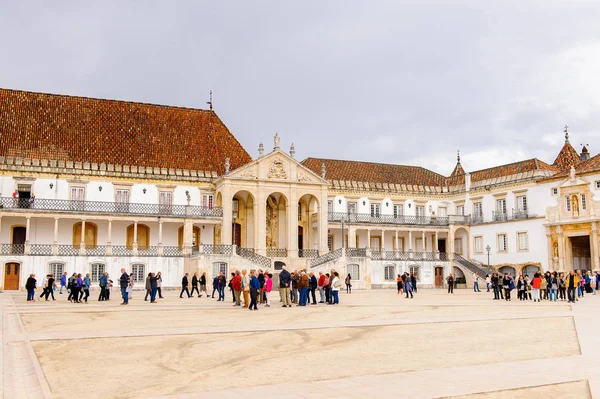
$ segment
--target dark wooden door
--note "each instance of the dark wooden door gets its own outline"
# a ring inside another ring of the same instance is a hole
[[[303,250],[303,228],[302,226],[298,226],[298,248],[299,250]]]
[[[20,264],[16,263],[5,263],[4,274],[4,290],[19,290]]]
[[[441,267],[436,267],[435,270],[435,287],[442,287],[444,278],[443,275],[443,268]]]
[[[241,246],[241,225],[237,223],[233,223],[232,238],[232,242],[234,245]]]

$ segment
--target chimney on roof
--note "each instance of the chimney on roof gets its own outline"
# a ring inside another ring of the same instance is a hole
[[[581,162],[582,161],[588,160],[590,159],[590,155],[588,150],[587,147],[590,144],[582,145],[584,144],[580,144],[583,146],[581,152],[579,156]]]

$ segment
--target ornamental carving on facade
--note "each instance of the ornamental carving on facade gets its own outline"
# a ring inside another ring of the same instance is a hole
[[[277,158],[278,159],[275,159],[270,167],[269,171],[268,178],[281,179],[285,179],[287,178],[287,174],[284,168],[283,161],[282,163],[281,159]]]
[[[247,169],[240,174],[240,177],[244,178],[248,178],[253,179],[257,177],[257,174],[255,168],[251,168]]]
[[[301,182],[307,182],[311,181],[310,177],[301,171],[298,171],[297,174],[297,180]]]

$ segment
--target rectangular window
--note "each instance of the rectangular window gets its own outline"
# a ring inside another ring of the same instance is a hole
[[[464,205],[460,205],[456,206],[456,214],[460,216],[464,216]]]
[[[475,202],[477,203],[473,203],[473,215],[478,218],[482,218],[483,216],[482,202]]]
[[[498,234],[497,239],[498,243],[497,244],[498,251],[507,251],[507,245],[506,234]]]
[[[582,210],[586,210],[586,199],[585,194],[582,194],[580,195],[581,201]]]
[[[552,188],[552,195],[557,195],[558,193],[558,188]]]
[[[91,281],[94,282],[98,282],[100,277],[104,274],[105,270],[105,264],[103,263],[95,263],[91,264]]]
[[[227,263],[223,262],[213,262],[213,276],[218,276],[220,272],[221,273],[228,278],[230,277],[227,274]]]
[[[402,204],[395,204],[393,208],[393,214],[394,218],[399,218],[397,217],[403,216],[404,213]]]
[[[447,208],[445,207],[438,207],[438,216],[441,217],[446,217],[447,215]]]
[[[173,198],[173,193],[170,191],[160,191],[159,194],[159,210],[161,214],[171,214],[172,212]]]
[[[384,279],[387,281],[395,281],[396,277],[395,268],[395,266],[389,265],[390,266],[385,266],[384,271]]]
[[[85,199],[85,187],[76,187],[72,186],[71,189],[71,194],[70,199],[73,201],[84,201]]]
[[[328,246],[329,252],[331,252],[333,251],[334,237],[331,235],[329,235],[328,238]]]
[[[213,209],[213,205],[214,197],[212,194],[203,194],[202,197],[202,207],[206,209],[212,210]]]
[[[482,236],[478,236],[476,237],[475,238],[475,252],[478,253],[483,253],[483,238]]]
[[[130,194],[129,190],[123,189],[117,189],[115,193],[115,203],[116,201],[115,207],[117,212],[126,213],[129,211],[129,202]]]
[[[499,214],[506,214],[506,199],[497,199],[496,202],[496,212]]]
[[[379,217],[380,215],[380,204],[371,204],[371,216],[374,217]]]
[[[454,244],[455,253],[462,255],[463,253],[463,245],[462,241],[464,241],[460,238],[456,238]]]
[[[53,262],[48,265],[48,274],[53,274],[55,278],[56,279],[60,279],[64,271],[64,268],[65,264],[61,262]]]
[[[145,265],[143,264],[132,264],[131,267],[131,274],[133,277],[133,281],[138,283],[145,282]]]
[[[518,212],[527,212],[527,197],[525,196],[518,196],[517,199],[517,208]]]
[[[328,206],[328,213],[333,213],[333,201],[331,200],[329,200],[327,204]]]
[[[352,280],[359,280],[360,278],[359,269],[360,271],[359,265],[355,264],[350,264],[348,265],[347,266],[347,273],[350,274]]]
[[[425,206],[421,205],[419,205],[415,207],[416,212],[416,216],[425,216]]]
[[[347,205],[347,212],[350,214],[356,214],[357,204],[356,202],[348,202]]]
[[[565,198],[566,204],[566,208],[567,212],[570,212],[571,210],[571,200],[569,196],[567,195]]]
[[[528,250],[528,236],[527,232],[519,232],[518,235],[518,241],[519,249],[520,251],[524,251]]]

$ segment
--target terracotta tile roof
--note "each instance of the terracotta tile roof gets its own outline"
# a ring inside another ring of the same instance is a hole
[[[568,171],[571,166],[577,166],[580,161],[579,155],[577,152],[569,142],[566,142],[559,153],[553,164],[553,165],[564,171]]]
[[[324,162],[326,169],[326,179],[330,181],[334,180],[376,183],[399,184],[427,186],[444,186],[446,182],[446,177],[421,167],[400,165],[385,164],[368,162],[312,158],[308,158],[302,161],[302,164],[321,176],[321,166]]]
[[[594,156],[589,159],[582,162],[576,167],[576,173],[578,174],[583,173],[587,173],[596,172],[600,171],[600,154]],[[564,175],[568,175],[568,171],[564,171]]]
[[[544,171],[558,172],[559,169],[535,158],[509,164],[497,166],[477,171],[471,172],[471,183],[481,181],[516,175],[520,173],[523,173],[541,170]]]
[[[80,161],[207,171],[215,171],[223,175],[225,158],[229,156],[231,171],[251,161],[250,156],[213,111],[122,101],[28,92],[0,88],[0,155],[30,158]]]

